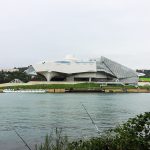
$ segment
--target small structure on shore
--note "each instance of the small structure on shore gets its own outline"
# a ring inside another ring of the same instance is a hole
[[[12,83],[22,83],[24,82],[19,79],[15,79],[9,82]]]

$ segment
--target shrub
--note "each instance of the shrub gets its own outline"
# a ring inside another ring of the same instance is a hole
[[[150,112],[146,112],[146,113],[138,115],[137,117],[130,119],[125,123],[121,125],[120,125],[114,129],[108,131],[104,134],[99,136],[99,137],[92,138],[88,140],[81,140],[70,142],[68,140],[66,136],[65,137],[61,135],[61,130],[56,129],[56,133],[55,137],[50,136],[46,135],[45,141],[39,148],[36,144],[36,150],[150,150]]]
[[[115,143],[120,149],[125,150],[130,150],[134,149],[138,150],[148,150],[146,149],[150,148],[150,112],[146,112],[145,114],[141,114],[134,118],[130,119],[125,123],[124,124],[119,126],[114,129],[115,135],[114,141]]]
[[[56,128],[55,133],[56,134],[51,133],[50,135],[46,135],[44,143],[42,144],[38,147],[36,144],[35,149],[36,150],[66,150],[68,146],[68,140],[67,136],[62,136],[62,129],[60,129]]]

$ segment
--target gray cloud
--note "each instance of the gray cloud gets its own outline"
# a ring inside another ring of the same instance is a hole
[[[149,68],[150,62],[149,55],[150,57],[150,8],[149,10],[150,0],[110,0],[106,1],[98,0],[55,0],[56,1],[48,0],[6,0],[0,2],[0,68],[5,67],[24,66],[46,59],[53,59],[51,60],[61,59],[68,54],[73,54],[81,59],[94,57],[98,57],[102,55],[110,58],[133,68]]]

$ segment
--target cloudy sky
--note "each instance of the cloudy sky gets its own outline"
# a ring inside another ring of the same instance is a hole
[[[64,58],[66,54],[71,54],[83,60],[86,59],[104,56],[114,60],[134,69],[137,68],[150,68],[150,0],[0,0],[0,68],[26,66],[42,60],[59,60]]]

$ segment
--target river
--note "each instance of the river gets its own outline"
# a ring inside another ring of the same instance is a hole
[[[137,94],[125,94],[127,93],[119,94],[113,94],[91,93],[85,93],[51,94],[47,94],[7,93],[1,93],[0,96],[0,150],[26,150],[26,148],[22,142],[14,132],[13,128],[24,138],[29,145],[33,148],[36,143],[40,143],[44,140],[44,136],[48,133],[50,133],[57,128],[62,128],[64,134],[68,135],[72,139],[95,136],[97,135],[96,131],[90,119],[81,105],[81,103],[85,105],[88,111],[97,125],[101,132],[114,127],[120,123],[125,122],[129,118],[139,114],[150,110],[150,93],[144,94],[139,93]]]

